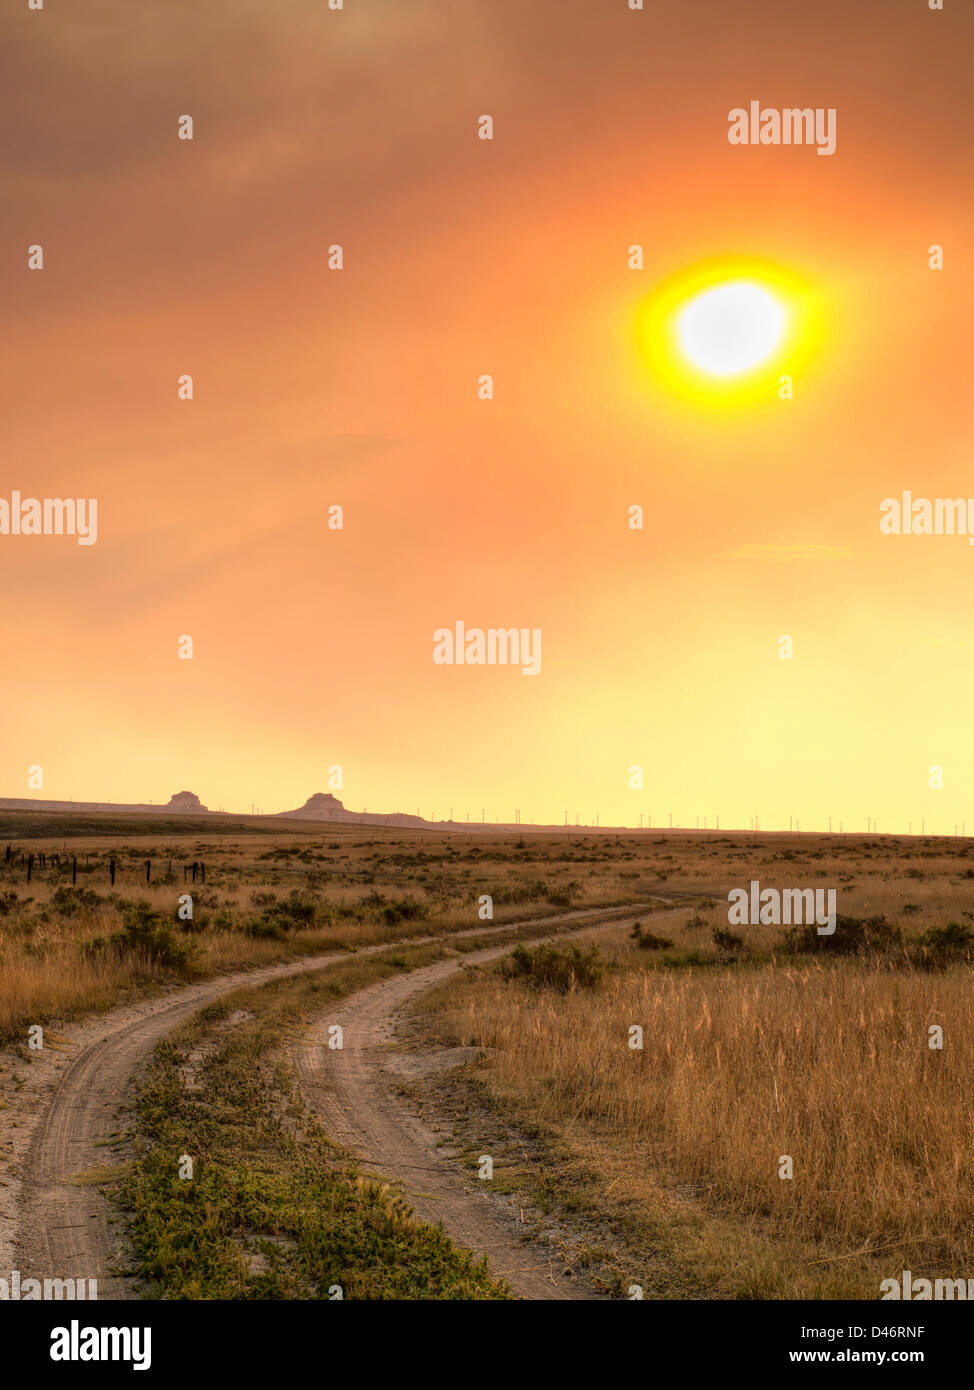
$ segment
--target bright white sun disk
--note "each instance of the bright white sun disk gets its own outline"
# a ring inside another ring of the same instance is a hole
[[[699,293],[681,313],[678,323],[679,340],[684,354],[699,368],[716,376],[731,376],[753,368],[769,357],[781,339],[785,322],[785,310],[769,292],[753,282],[742,280],[728,283]]]

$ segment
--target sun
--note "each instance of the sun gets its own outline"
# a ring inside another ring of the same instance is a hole
[[[666,391],[705,406],[733,407],[778,399],[779,384],[785,376],[794,377],[817,346],[820,335],[819,299],[798,275],[772,263],[751,258],[727,257],[695,265],[667,279],[638,307],[635,331],[641,355]]]
[[[679,315],[677,327],[680,345],[687,358],[703,371],[722,377],[746,372],[766,360],[780,343],[785,325],[786,313],[784,306],[765,288],[749,280],[736,280],[703,292],[693,297]]]

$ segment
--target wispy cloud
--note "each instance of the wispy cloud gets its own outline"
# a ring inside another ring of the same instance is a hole
[[[733,551],[723,553],[720,558],[776,563],[785,563],[799,561],[832,561],[849,558],[852,552],[847,546],[801,545],[773,545],[745,544]]]

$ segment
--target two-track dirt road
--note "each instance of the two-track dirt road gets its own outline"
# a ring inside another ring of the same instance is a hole
[[[454,1243],[480,1256],[487,1255],[491,1273],[506,1280],[519,1298],[535,1300],[596,1299],[602,1295],[571,1275],[555,1244],[526,1239],[514,1205],[491,1195],[490,1183],[472,1175],[440,1150],[443,1136],[417,1116],[396,1091],[401,1078],[390,1054],[403,1014],[419,995],[472,963],[481,964],[511,952],[508,943],[435,964],[362,990],[328,1011],[290,1048],[303,1094],[316,1111],[326,1135],[354,1153],[363,1167],[399,1180],[418,1217],[442,1224]],[[637,915],[587,927],[586,935],[633,925]],[[342,1049],[329,1049],[329,1027],[342,1027]],[[686,908],[638,916],[661,918]]]
[[[108,1145],[119,1126],[117,1111],[130,1093],[132,1078],[155,1044],[204,1006],[231,992],[349,960],[347,951],[224,976],[90,1020],[65,1034],[68,1046],[82,1049],[58,1071],[51,1058],[23,1069],[29,1096],[33,1070],[34,1095],[16,1119],[11,1151],[21,1182],[8,1182],[1,1192],[0,1251],[25,1278],[97,1278],[99,1299],[137,1297],[127,1266],[124,1225],[96,1186],[76,1179],[111,1162]],[[383,1068],[380,1055],[400,1009],[422,991],[461,967],[464,960],[483,961],[511,949],[511,943],[442,962],[361,992],[330,1013],[327,1022],[344,1022],[344,1052],[334,1052],[320,1043],[302,1046],[297,1059],[302,1082],[323,1118],[326,1132],[389,1177],[401,1179],[420,1216],[442,1222],[455,1243],[491,1256],[491,1267],[527,1299],[594,1297],[558,1273],[556,1259],[521,1246],[510,1218],[462,1178],[394,1093],[395,1080]],[[649,912],[632,907],[572,912],[535,921],[476,928],[446,937],[419,937],[362,948],[358,954],[369,955],[427,942],[494,935],[551,924],[553,937],[568,930],[617,928]]]

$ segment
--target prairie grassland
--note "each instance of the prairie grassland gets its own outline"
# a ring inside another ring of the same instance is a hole
[[[74,839],[37,836],[43,816],[23,817],[34,837],[10,840],[10,859],[0,845],[0,1040],[16,1038],[27,1025],[110,1007],[131,995],[166,983],[267,964],[277,960],[477,926],[480,895],[493,897],[495,924],[618,902],[645,902],[649,890],[620,880],[613,851],[598,851],[583,876],[571,860],[540,864],[538,856],[517,850],[513,836],[486,843],[482,837],[404,832],[334,825],[266,827],[238,836],[152,834],[151,821],[135,817],[131,837],[97,837],[97,817],[87,817]],[[206,883],[184,876],[185,866],[202,861],[206,867]],[[179,919],[180,897],[192,895],[193,921]],[[110,884],[111,860],[116,864],[115,885]],[[27,855],[35,859],[27,882]]]
[[[825,937],[796,953],[779,926],[734,927],[738,942],[714,941],[714,929],[728,931],[727,901],[641,926],[658,939],[647,950],[622,931],[587,961],[562,948],[553,958],[472,970],[427,998],[428,1024],[440,1042],[485,1048],[485,1059],[472,1069],[469,1095],[557,1144],[567,1173],[574,1159],[584,1169],[589,1212],[635,1230],[653,1213],[654,1235],[694,1211],[720,1249],[696,1250],[686,1279],[717,1296],[879,1297],[879,1280],[904,1268],[942,1276],[965,1276],[974,1264],[974,1110],[968,1089],[974,1073],[972,887],[949,844],[928,860],[844,856],[812,876],[796,858],[748,867],[726,883],[797,886],[810,881],[837,886],[839,914],[880,919],[878,937],[844,953]],[[630,1047],[632,1026],[642,1028],[642,1049]],[[943,1048],[930,1047],[933,1026],[943,1029]],[[729,1283],[718,1270],[720,1259],[737,1270]],[[778,1176],[784,1156],[792,1160],[793,1178]],[[851,882],[836,882],[837,861]]]
[[[491,895],[496,923],[574,909],[648,900],[662,888],[701,892],[700,924],[692,943],[704,955],[722,958],[709,930],[720,921],[721,906],[707,907],[703,897],[757,877],[765,884],[837,886],[840,912],[892,915],[910,930],[974,918],[974,847],[966,840],[899,841],[844,837],[598,833],[582,831],[554,834],[409,832],[333,824],[255,822],[247,834],[215,835],[203,821],[176,835],[169,820],[132,816],[130,835],[98,835],[100,824],[117,830],[119,817],[78,816],[70,838],[71,817],[7,812],[10,859],[0,845],[0,1039],[17,1036],[26,1024],[77,1016],[165,982],[254,966],[300,955],[476,926],[480,895]],[[754,927],[747,934],[752,949],[774,942],[774,928]],[[178,903],[184,892],[193,896],[193,923],[178,920]],[[193,860],[206,863],[206,885],[183,876]],[[35,855],[30,884],[26,880],[26,855]],[[109,860],[117,863],[114,890],[109,883]]]
[[[970,1265],[974,1116],[967,1093],[974,1055],[969,1026],[974,910],[974,844],[966,840],[724,834],[421,832],[328,824],[258,823],[232,835],[132,818],[130,834],[93,816],[55,824],[32,812],[4,824],[19,836],[0,848],[0,1039],[20,1039],[27,1024],[69,1018],[186,979],[328,951],[476,928],[481,895],[493,898],[493,925],[529,922],[573,909],[632,903],[643,920],[643,941],[602,938],[592,981],[540,982],[529,971],[506,978],[486,967],[430,996],[430,1019],[444,1038],[488,1049],[475,1075],[476,1096],[557,1140],[562,1171],[584,1170],[584,1200],[619,1229],[641,1226],[665,1295],[876,1297],[877,1279],[907,1266],[926,1275],[963,1275]],[[835,887],[838,912],[863,936],[859,948],[842,955],[822,937],[797,950],[776,925],[728,928],[726,893],[753,880],[765,887]],[[692,895],[684,914],[650,921],[650,904],[668,889]],[[206,862],[206,884],[183,875],[193,861]],[[178,916],[179,898],[193,895],[193,922]],[[933,1025],[943,1027],[943,1049],[927,1046]],[[643,1029],[643,1049],[628,1046],[633,1024]],[[777,1176],[783,1155],[793,1160],[793,1179]],[[26,855],[36,856],[28,884]]]
[[[526,1103],[538,1122],[590,1126],[651,1157],[660,1177],[667,1172],[725,1212],[764,1216],[803,1239],[855,1248],[899,1244],[924,1254],[923,1266],[970,1265],[974,1252],[974,1113],[968,1093],[974,1053],[970,1029],[971,973],[962,967],[939,975],[911,972],[899,978],[848,964],[798,967],[781,963],[755,971],[644,970],[639,962],[608,979],[602,988],[568,994],[524,989],[489,974],[453,993],[450,1032],[460,1044],[490,1049],[487,1073],[499,1090]],[[936,1022],[945,1030],[943,1051],[929,1049],[927,1029]],[[794,1180],[779,1179],[779,1157],[792,1156]],[[633,1023],[644,1029],[642,1051],[628,1046]]]

